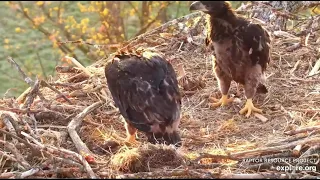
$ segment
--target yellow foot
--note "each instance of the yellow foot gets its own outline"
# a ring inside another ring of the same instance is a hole
[[[245,114],[243,113],[247,112],[246,117],[248,118],[251,114],[252,112],[256,112],[261,114],[262,113],[262,109],[259,109],[255,107],[254,106],[252,102],[252,99],[247,99],[246,103],[244,108],[239,111],[240,114]]]
[[[126,138],[126,142],[132,145],[139,145],[140,143],[136,140],[135,135],[128,135],[127,140]]]
[[[227,95],[222,95],[221,99],[217,100],[219,99],[213,98],[208,98],[211,100],[217,102],[215,103],[211,103],[209,104],[211,108],[212,107],[224,106],[226,105],[234,100],[234,98],[232,97],[228,99]]]

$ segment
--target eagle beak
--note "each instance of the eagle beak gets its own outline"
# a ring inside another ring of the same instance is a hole
[[[204,11],[202,12],[206,12],[209,10],[204,6],[206,5],[203,5],[200,1],[196,1],[192,3],[189,8],[190,11],[195,10]]]

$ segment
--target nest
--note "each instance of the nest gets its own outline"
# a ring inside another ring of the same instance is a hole
[[[110,58],[107,57],[87,67],[67,68],[57,68],[58,75],[48,81],[32,80],[26,76],[12,58],[8,60],[19,70],[30,87],[19,98],[4,98],[0,100],[0,132],[1,178],[85,178],[143,178],[162,177],[175,178],[289,178],[288,172],[293,173],[290,177],[301,178],[319,177],[319,164],[309,162],[320,152],[320,119],[319,113],[320,105],[319,66],[319,32],[304,30],[307,36],[298,36],[293,29],[286,32],[272,31],[272,60],[267,70],[267,83],[268,93],[255,95],[254,102],[265,114],[252,116],[248,119],[238,113],[245,103],[244,95],[240,94],[238,99],[228,107],[213,109],[208,108],[208,100],[210,96],[220,97],[217,82],[212,73],[212,66],[210,56],[204,47],[205,31],[203,13],[194,13],[167,23],[127,42],[124,47],[152,49],[161,53],[170,61],[176,70],[183,63],[184,75],[179,77],[188,81],[180,81],[181,92],[185,95],[182,100],[182,116],[180,128],[183,144],[179,151],[160,145],[146,145],[139,147],[128,147],[123,143],[126,136],[124,127],[118,110],[114,105],[104,77],[104,66]],[[288,167],[285,162],[254,162],[257,158],[267,159],[284,157],[295,161],[290,164],[305,168],[301,170],[281,170],[274,167]],[[184,82],[198,82],[199,86],[192,86],[189,90]],[[139,132],[139,142],[147,142],[146,137]],[[234,83],[230,90],[231,95],[237,93]],[[76,59],[68,58],[75,64]],[[304,24],[311,24],[304,20]],[[107,146],[102,145],[107,141]],[[308,163],[302,161],[307,159]],[[299,165],[297,160],[301,160]]]
[[[170,169],[174,169],[181,165],[183,160],[173,147],[160,145],[144,144],[143,146],[136,148],[125,148],[118,153],[114,155],[111,159],[110,167],[115,170],[121,171],[127,173],[145,172],[149,172],[153,169],[166,167]]]

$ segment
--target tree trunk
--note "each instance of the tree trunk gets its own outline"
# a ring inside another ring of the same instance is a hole
[[[159,18],[162,24],[168,21],[167,14],[167,8],[163,9],[160,13]]]
[[[140,28],[143,28],[148,22],[150,12],[149,11],[150,1],[142,1],[142,7],[141,11],[142,10],[140,22]]]
[[[108,16],[101,16],[101,20],[102,24],[104,27],[104,32],[108,37],[111,43],[115,44],[116,43],[123,42],[124,40],[124,36],[120,36],[123,34],[124,35],[125,34],[124,29],[123,17],[122,19],[121,14],[122,9],[120,5],[121,1],[115,1],[113,2],[106,2],[106,6],[103,8],[107,8],[109,11],[110,12],[106,15]],[[106,24],[107,22],[108,26]]]

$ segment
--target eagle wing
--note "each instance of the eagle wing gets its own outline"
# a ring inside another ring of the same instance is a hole
[[[248,51],[252,64],[257,64],[257,63],[261,65],[263,72],[267,67],[267,66],[270,61],[270,41],[271,43],[270,37],[268,33],[261,25],[252,23],[248,23],[240,28],[238,28],[244,30],[240,33],[237,33],[243,36],[241,39],[243,39],[243,43]]]
[[[158,56],[154,56],[149,59],[142,58],[135,56],[121,58],[123,58],[119,61],[115,61],[112,65],[106,66],[106,74],[108,86],[117,107],[126,120],[130,121],[134,127],[145,132],[151,132],[151,125],[158,124],[164,126],[164,127],[170,124],[175,120],[180,119],[181,97],[179,91],[176,75],[173,68],[170,63]]]

